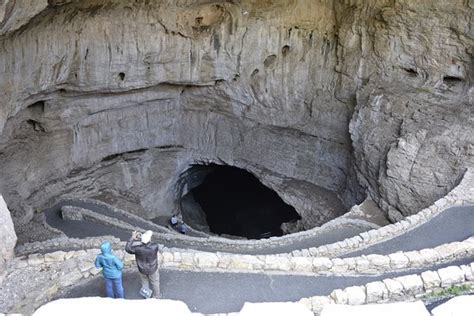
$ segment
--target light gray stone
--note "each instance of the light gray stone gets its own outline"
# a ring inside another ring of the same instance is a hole
[[[395,269],[402,269],[408,267],[410,263],[408,258],[401,252],[396,252],[398,253],[389,254],[388,256],[390,259],[390,266]]]
[[[403,286],[398,280],[394,279],[386,279],[382,281],[385,285],[388,290],[389,294],[389,297],[393,297],[394,298],[399,297],[402,293],[404,288]]]
[[[361,286],[353,286],[351,287],[345,288],[344,292],[346,293],[348,300],[348,304],[351,305],[361,305],[365,303],[366,301],[366,291],[365,287]]]
[[[371,282],[367,284],[366,285],[367,304],[368,303],[373,303],[378,302],[388,297],[388,290],[386,286],[383,282],[379,281],[375,281],[377,282]]]
[[[326,271],[332,268],[332,262],[329,258],[323,257],[317,257],[312,259],[314,260],[312,261],[313,265],[313,271],[316,272],[322,271]]]
[[[8,262],[13,259],[14,255],[14,248],[16,244],[17,238],[11,217],[10,213],[4,200],[2,195],[0,195],[0,240],[2,241],[0,247],[0,271],[4,271]]]
[[[439,287],[441,284],[441,280],[437,272],[433,271],[426,271],[420,274],[423,281],[424,287],[426,289],[430,289]]]
[[[348,268],[349,268],[347,262],[343,259],[338,258],[334,258],[333,260],[332,258],[332,266],[331,271],[335,273],[342,273],[347,272]]]
[[[199,267],[203,269],[212,268],[216,268],[219,261],[219,259],[216,254],[205,252],[207,253],[196,253],[196,262]]]
[[[404,293],[408,295],[415,295],[421,293],[423,290],[423,282],[420,276],[416,275],[409,275],[407,276],[403,276],[395,278],[395,280],[399,281],[403,286],[404,290]]]
[[[312,258],[300,257],[293,257],[291,260],[292,270],[294,270],[304,272],[312,272],[313,270],[313,260]]]
[[[438,270],[438,273],[441,280],[441,287],[445,287],[463,282],[465,279],[464,272],[459,267],[455,266],[448,266],[450,267],[443,268]]]
[[[330,297],[334,300],[336,304],[347,304],[348,302],[348,296],[346,292],[344,290],[340,289],[335,289],[337,290],[332,291],[330,295]]]

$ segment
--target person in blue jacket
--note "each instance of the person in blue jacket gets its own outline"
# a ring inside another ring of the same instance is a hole
[[[95,261],[95,265],[98,269],[102,268],[102,271],[105,283],[105,288],[107,297],[114,298],[124,298],[124,292],[122,284],[122,275],[123,263],[119,258],[112,254],[111,244],[107,241],[103,241],[100,247],[102,253],[97,256]]]

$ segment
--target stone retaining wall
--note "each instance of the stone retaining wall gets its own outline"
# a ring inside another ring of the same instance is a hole
[[[360,250],[403,234],[427,222],[447,209],[456,206],[474,205],[474,170],[468,169],[465,173],[459,185],[442,198],[438,200],[432,205],[414,215],[407,217],[403,220],[396,223],[362,233],[356,236],[335,243],[308,249],[296,250],[291,253],[295,256],[313,256],[336,257],[358,250]]]
[[[336,257],[377,244],[403,234],[427,222],[450,207],[457,206],[474,205],[474,172],[468,169],[459,185],[431,206],[414,215],[410,216],[399,222],[368,231],[347,239],[331,244],[293,251],[291,255],[295,257]],[[159,242],[175,240],[182,244],[183,248],[195,245],[201,245],[211,248],[221,248],[223,252],[230,250],[256,250],[276,246],[290,245],[306,239],[316,237],[323,231],[327,229],[334,229],[332,221],[320,227],[280,237],[272,237],[268,239],[254,240],[233,240],[215,236],[204,237],[193,237],[180,234],[168,233],[166,229],[161,228],[160,233],[155,235]],[[85,216],[125,229],[134,230],[141,230],[141,228],[101,215],[89,210],[82,209]],[[87,199],[80,199],[79,201],[94,203],[108,208],[125,216],[132,217],[136,220],[144,220],[138,217],[104,203]],[[30,246],[25,245],[25,249]]]
[[[395,278],[385,279],[381,281],[371,282],[361,286],[354,286],[343,289],[337,289],[331,292],[330,296],[315,296],[301,299],[299,302],[311,309],[317,316],[326,304],[340,304],[359,305],[373,303],[383,303],[399,301],[413,301],[442,288],[446,288],[455,285],[466,284],[472,287],[474,286],[474,262],[469,265],[459,266],[451,266],[434,271],[426,271],[420,274],[407,275]]]
[[[213,253],[189,250],[161,248],[159,255],[160,267],[168,269],[175,269],[192,271],[223,272],[265,273],[282,272],[289,274],[335,274],[339,275],[368,274],[379,274],[383,272],[391,272],[400,271],[449,262],[457,259],[469,257],[474,255],[474,236],[460,242],[455,242],[441,245],[432,249],[424,249],[419,251],[399,252],[386,255],[378,255],[374,254],[348,258],[308,257],[295,257],[288,254],[284,255],[245,255],[222,253]],[[70,258],[77,258],[80,262],[84,252],[98,253],[99,246],[103,238],[92,238],[86,241],[89,245],[95,242],[92,249],[66,252],[60,251],[43,254],[33,254],[26,257],[27,260],[41,263],[56,260],[63,261],[65,257]],[[118,257],[127,261],[133,261],[133,257],[124,252],[125,243],[113,238],[109,238]]]
[[[29,314],[38,307],[56,297],[58,292],[62,289],[99,275],[100,271],[94,267],[94,259],[99,252],[98,248],[86,250],[65,252],[61,251],[44,254],[34,254],[24,258],[17,258],[10,263],[9,269],[10,273],[6,279],[6,283],[16,289],[27,289],[26,293],[15,292],[17,301],[13,301],[8,311],[19,312]],[[354,304],[376,303],[417,298],[422,294],[429,293],[436,289],[474,281],[474,262],[467,266],[452,266],[434,271],[426,271],[418,275],[410,275],[368,283],[367,285],[334,290],[329,296],[318,296],[301,299],[299,302],[309,307],[316,313],[326,304]],[[218,253],[211,259],[208,254],[198,253],[181,254],[179,265],[172,261],[167,261],[171,253],[174,259],[177,255],[170,250],[164,249],[161,256],[163,268],[168,268],[190,269],[196,265],[202,270],[218,271],[223,269],[220,263],[229,262],[228,268],[239,268],[231,271],[243,270],[250,267],[236,261],[221,260]],[[282,257],[275,256],[267,260],[262,267],[266,272],[279,271],[287,271],[287,273],[309,269],[303,262],[281,260]],[[459,252],[465,246],[473,247],[474,243],[474,237],[464,242],[442,245],[437,251],[453,249],[452,256]],[[119,249],[113,252],[122,259],[126,269],[136,269],[134,257]],[[24,288],[17,279],[24,275],[40,275],[45,277],[37,278],[26,278]],[[360,270],[364,272],[374,272],[370,263]],[[329,267],[329,262],[337,259],[321,258],[328,263],[328,271],[335,272],[333,267]],[[349,258],[354,260],[356,269],[365,265],[358,264],[359,259]]]
[[[212,253],[193,251],[184,251],[164,249],[161,253],[161,263],[164,268],[199,271],[251,272],[262,273],[267,272],[281,272],[297,274],[369,274],[398,271],[423,267],[424,266],[445,263],[456,259],[469,257],[474,255],[474,236],[462,242],[455,242],[438,246],[432,249],[425,249],[418,251],[398,252],[387,255],[378,255],[374,254],[348,258],[308,257],[297,257],[289,255],[244,255],[221,253]]]

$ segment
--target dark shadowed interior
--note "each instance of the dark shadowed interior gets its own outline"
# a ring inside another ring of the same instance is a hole
[[[208,166],[192,166],[189,179],[193,179],[195,186],[183,197],[183,201],[188,201],[187,206],[182,207],[183,219],[192,226],[197,212],[202,214],[201,218],[205,218],[209,231],[216,234],[222,234],[238,236],[254,239],[267,238],[273,236],[282,236],[280,225],[286,222],[295,221],[301,218],[294,208],[283,201],[277,193],[265,186],[253,175],[245,170],[234,167],[217,165],[212,164]]]

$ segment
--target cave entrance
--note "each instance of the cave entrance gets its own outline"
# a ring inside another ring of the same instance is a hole
[[[183,220],[193,228],[221,235],[241,236],[250,239],[259,239],[274,236],[280,236],[284,233],[280,227],[281,223],[297,221],[301,218],[294,208],[283,201],[276,192],[265,186],[252,174],[245,170],[234,167],[211,164],[206,166],[200,165],[195,165],[188,169],[184,177],[184,189],[181,202]]]

